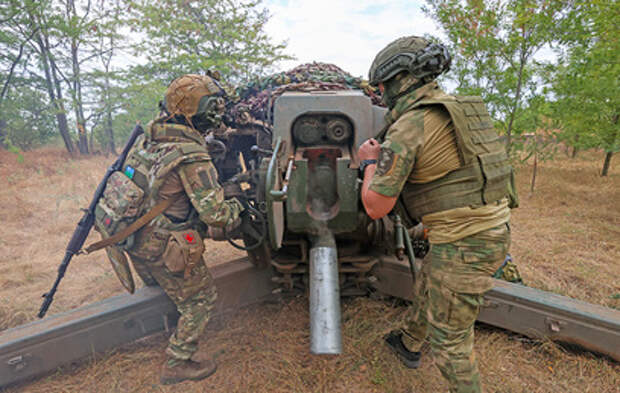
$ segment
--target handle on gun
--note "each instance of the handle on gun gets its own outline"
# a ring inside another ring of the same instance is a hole
[[[413,248],[411,238],[408,231],[405,228],[403,231],[404,238],[405,248],[409,262],[414,282],[414,283],[418,283],[418,278],[420,275],[419,269],[415,262],[415,257]]]

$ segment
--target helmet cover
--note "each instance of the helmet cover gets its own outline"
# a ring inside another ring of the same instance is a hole
[[[223,96],[224,92],[215,79],[205,75],[191,74],[186,74],[172,81],[168,87],[165,96],[164,104],[167,111],[170,115],[181,115],[190,118],[206,108],[205,102],[210,100],[202,100],[203,97],[216,96]]]
[[[400,37],[389,44],[377,54],[369,70],[369,83],[375,86],[392,78],[401,72],[406,71],[413,75],[416,78],[425,82],[429,82],[442,73],[448,70],[451,62],[451,57],[447,50],[443,45],[431,42],[424,38],[416,36]]]

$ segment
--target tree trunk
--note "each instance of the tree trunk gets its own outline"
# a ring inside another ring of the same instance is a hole
[[[571,157],[572,159],[576,158],[578,150],[577,146],[579,142],[579,135],[575,135],[573,143],[573,149]]]
[[[6,126],[6,122],[4,119],[0,119],[0,147],[5,148],[7,148],[8,147],[6,141],[6,132],[5,130]]]
[[[70,153],[75,152],[75,148],[71,139],[69,129],[67,118],[62,95],[62,91],[60,81],[53,66],[52,69],[52,75],[53,83],[55,87],[56,91],[56,98],[55,102],[56,114],[59,126],[59,130],[67,148]]]
[[[610,137],[608,142],[608,146],[610,146],[610,150],[606,151],[605,161],[604,162],[602,171],[601,176],[607,176],[613,154],[612,149],[618,137],[619,133],[618,128]],[[620,118],[620,114],[615,114],[612,119],[611,124],[617,125]]]
[[[77,37],[73,36],[71,39],[71,53],[73,85],[71,91],[77,130],[78,130],[78,147],[81,154],[89,154],[89,146],[88,135],[86,131],[86,123],[84,115],[81,85],[81,74],[78,56],[79,44]],[[67,20],[71,20],[73,18],[77,18],[77,15],[74,0],[69,0],[66,4],[66,14]]]
[[[534,192],[536,178],[537,172],[537,152],[535,152],[534,157],[533,173],[532,176],[530,191],[530,194],[533,194]]]
[[[7,76],[6,77],[4,84],[0,93],[0,115],[2,115],[2,105],[6,96],[7,96],[14,72],[16,67],[21,60],[24,50],[26,43],[32,38],[36,31],[35,29],[21,44],[20,43],[19,52],[15,59],[13,60]],[[6,126],[6,120],[0,118],[0,147],[7,148],[8,144],[6,140],[7,135]]]
[[[513,108],[510,114],[509,122],[507,128],[507,142],[506,151],[510,154],[512,139],[512,129],[516,114],[519,108],[520,101],[521,97],[521,93],[523,81],[523,76],[525,65],[527,61],[527,57],[524,53],[525,49],[522,47],[520,57],[520,62],[518,75],[518,79],[516,88],[515,101]]]
[[[114,142],[114,130],[112,126],[112,103],[110,97],[110,62],[111,56],[107,59],[107,63],[104,59],[105,73],[106,71],[105,80],[105,92],[104,96],[106,101],[105,104],[105,133],[108,138],[108,147],[112,154],[116,155],[116,145]],[[114,45],[111,38],[110,40],[110,46]]]
[[[601,176],[607,176],[610,165],[611,159],[614,153],[610,151],[606,152],[606,153],[602,171]]]
[[[54,106],[55,110],[55,114],[59,131],[67,150],[71,155],[75,150],[69,134],[67,120],[62,99],[62,92],[60,88],[60,83],[55,72],[53,64],[48,48],[44,45],[43,40],[40,34],[37,34],[36,40],[41,54],[41,61],[44,70],[46,82],[46,86],[50,100]],[[56,91],[55,93],[54,87],[56,87]]]
[[[94,133],[95,132],[91,131],[88,140],[89,138],[89,150],[91,154],[94,154]]]
[[[88,140],[88,136],[85,129],[83,122],[82,122],[77,121],[76,125],[78,132],[78,146],[80,153],[85,155],[89,154]]]
[[[78,57],[78,47],[77,40],[74,39],[72,43],[71,52],[72,52],[73,78],[74,79],[72,92],[74,111],[75,113],[77,125],[79,140],[78,146],[81,154],[89,154],[88,136],[86,131],[86,127],[83,109],[81,89],[81,78]]]
[[[109,108],[106,109],[107,112],[106,115],[106,124],[105,128],[109,143],[108,146],[109,146],[109,150],[113,155],[117,155],[114,138],[113,129],[112,116],[111,112]]]

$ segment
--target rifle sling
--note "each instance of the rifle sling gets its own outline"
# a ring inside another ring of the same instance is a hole
[[[159,202],[149,211],[143,215],[126,228],[110,237],[94,243],[83,249],[84,253],[88,254],[92,252],[117,243],[125,239],[148,223],[157,216],[162,213],[183,195],[182,193],[179,197],[166,199]]]

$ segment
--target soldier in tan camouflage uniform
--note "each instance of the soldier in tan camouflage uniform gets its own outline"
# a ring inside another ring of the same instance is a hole
[[[200,362],[191,359],[198,348],[198,342],[206,326],[215,303],[217,294],[213,279],[203,259],[206,225],[219,227],[236,224],[244,207],[235,199],[225,201],[222,187],[218,184],[217,173],[208,154],[204,136],[208,130],[219,126],[224,107],[223,91],[214,78],[200,75],[185,75],[173,81],[167,89],[162,116],[149,124],[144,136],[136,142],[125,163],[124,173],[145,192],[144,210],[151,208],[164,199],[175,199],[171,206],[135,234],[132,246],[126,248],[139,275],[148,285],[159,284],[176,305],[181,315],[175,333],[171,336],[161,376],[161,383],[176,383],[187,379],[196,380],[209,376],[217,369],[213,359]]]
[[[428,339],[436,362],[442,374],[448,381],[451,392],[481,392],[480,378],[473,349],[474,326],[484,295],[492,286],[491,277],[502,264],[510,243],[509,219],[514,200],[508,190],[512,173],[504,147],[493,127],[484,103],[479,97],[456,97],[445,94],[433,79],[449,68],[450,57],[443,45],[433,44],[419,37],[403,37],[391,43],[377,55],[370,69],[370,82],[382,91],[384,101],[390,109],[386,116],[387,131],[377,139],[368,140],[360,148],[358,154],[365,166],[362,200],[369,216],[374,219],[384,216],[393,209],[407,221],[421,221],[428,230],[430,249],[415,287],[415,299],[411,308],[408,326],[385,337],[387,344],[409,368],[415,368],[419,365],[421,344]]]

